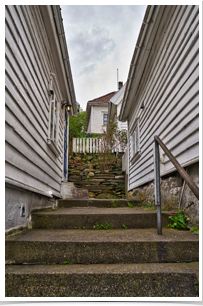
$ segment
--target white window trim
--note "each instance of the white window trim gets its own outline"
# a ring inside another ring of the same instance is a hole
[[[60,104],[56,98],[55,92],[53,90],[53,77],[54,75],[52,73],[49,87],[49,116],[48,129],[48,133],[47,144],[48,144],[50,148],[56,156],[57,157],[61,156],[60,155],[60,152],[58,147],[59,129],[59,120]],[[53,120],[52,124],[53,128],[51,137],[51,118],[52,102],[55,105],[55,100],[57,102],[56,107],[56,114],[54,110],[53,115]],[[55,120],[56,122],[56,137],[54,140],[54,130]]]
[[[137,118],[135,122],[134,127],[130,135],[130,137],[132,156],[130,160],[131,163],[133,164],[141,157],[140,142],[139,122],[139,118]]]

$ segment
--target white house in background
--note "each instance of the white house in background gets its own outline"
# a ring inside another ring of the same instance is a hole
[[[119,130],[127,130],[127,120],[126,122],[122,122],[118,120],[119,115],[121,107],[124,94],[125,90],[126,84],[123,85],[123,82],[118,82],[118,90],[115,95],[113,95],[109,102],[108,107],[108,125],[112,122],[116,122]],[[123,150],[122,146],[118,146],[118,148],[119,152],[123,152]]]
[[[167,6],[163,5],[159,6],[147,6],[146,11],[137,42],[135,48],[130,67],[121,109],[120,111],[119,120],[128,123],[129,142],[128,147],[126,169],[128,172],[129,178],[128,191],[132,190],[149,182],[154,180],[155,175],[154,158],[154,136],[158,135],[182,166],[187,166],[192,165],[197,168],[197,173],[193,177],[198,185],[199,180],[198,176],[199,154],[199,7],[191,5],[189,6]],[[161,161],[161,176],[172,173],[176,170],[171,162],[165,154],[161,151],[160,157]]]
[[[108,105],[111,98],[116,92],[112,92],[105,95],[95,99],[87,102],[87,108],[86,106],[87,116],[87,133],[98,134],[102,134],[104,129],[106,132],[106,129],[108,121]]]
[[[125,82],[124,86],[122,82],[119,82],[119,89],[116,93],[116,94],[112,96],[108,104],[108,122],[109,124],[111,119],[112,120],[117,123],[119,129],[122,130],[124,129],[127,130],[127,120],[126,122],[122,122],[118,120],[122,103],[126,85],[126,83]]]
[[[8,5],[5,9],[5,142],[5,179],[6,189],[5,194],[6,232],[23,227],[29,226],[31,210],[49,207],[55,207],[56,199],[61,197],[61,182],[67,180],[68,142],[68,117],[77,113],[77,108],[69,59],[61,13],[59,5],[16,5],[18,6]],[[65,102],[72,106],[69,114],[66,110]]]

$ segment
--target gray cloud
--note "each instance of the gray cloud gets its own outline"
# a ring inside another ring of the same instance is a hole
[[[77,62],[77,69],[78,67],[77,75],[81,75],[85,73],[89,73],[95,70],[98,64],[105,61],[106,57],[113,51],[115,47],[115,43],[113,39],[109,37],[109,33],[107,30],[96,25],[93,25],[89,31],[82,31],[74,34],[70,40],[69,43],[74,46],[74,53],[73,62]]]
[[[62,5],[62,13],[66,37],[70,60],[77,100],[78,100],[85,110],[87,101],[117,89],[117,69],[119,69],[119,79],[124,82],[126,81],[130,63],[145,11],[147,6],[139,5]]]

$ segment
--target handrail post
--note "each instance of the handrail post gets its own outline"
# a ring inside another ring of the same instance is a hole
[[[156,196],[157,214],[157,230],[159,235],[163,234],[162,233],[162,228],[161,211],[161,195],[160,178],[160,160],[159,149],[159,145],[156,139],[157,136],[155,135],[154,139],[155,141],[155,166],[156,184]]]

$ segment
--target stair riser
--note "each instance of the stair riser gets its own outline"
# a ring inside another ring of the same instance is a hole
[[[85,200],[78,199],[60,200],[58,202],[58,207],[61,208],[81,207],[91,207],[91,206],[104,208],[113,207],[113,203],[117,204],[117,207],[128,207],[128,202],[133,205],[135,206],[139,204],[140,203],[140,199],[138,198],[131,200],[115,200],[114,198],[113,202],[110,200],[93,199]]]
[[[141,273],[133,274],[93,274],[50,274],[29,274],[28,271],[27,275],[11,274],[6,274],[6,297],[196,297],[195,286],[196,279],[194,274],[180,273],[151,273],[145,274]]]
[[[87,215],[41,215],[34,214],[32,217],[32,229],[74,229],[75,227],[79,228],[92,229],[94,225],[99,224],[99,225],[107,223],[109,224],[111,229],[122,229],[123,223],[129,230],[134,228],[138,229],[149,228],[157,228],[157,215],[155,214],[141,214],[135,215],[131,214],[127,215],[111,215],[97,215],[95,214]],[[166,228],[169,223],[171,223],[167,215],[162,214],[162,226]]]
[[[102,263],[106,264],[117,263],[148,263],[171,262],[182,262],[195,261],[199,260],[199,244],[197,241],[165,242],[109,242],[39,242],[35,241],[31,242],[27,241],[6,241],[6,264],[20,264],[24,263],[43,264],[63,264],[65,260],[72,264],[98,264]]]

